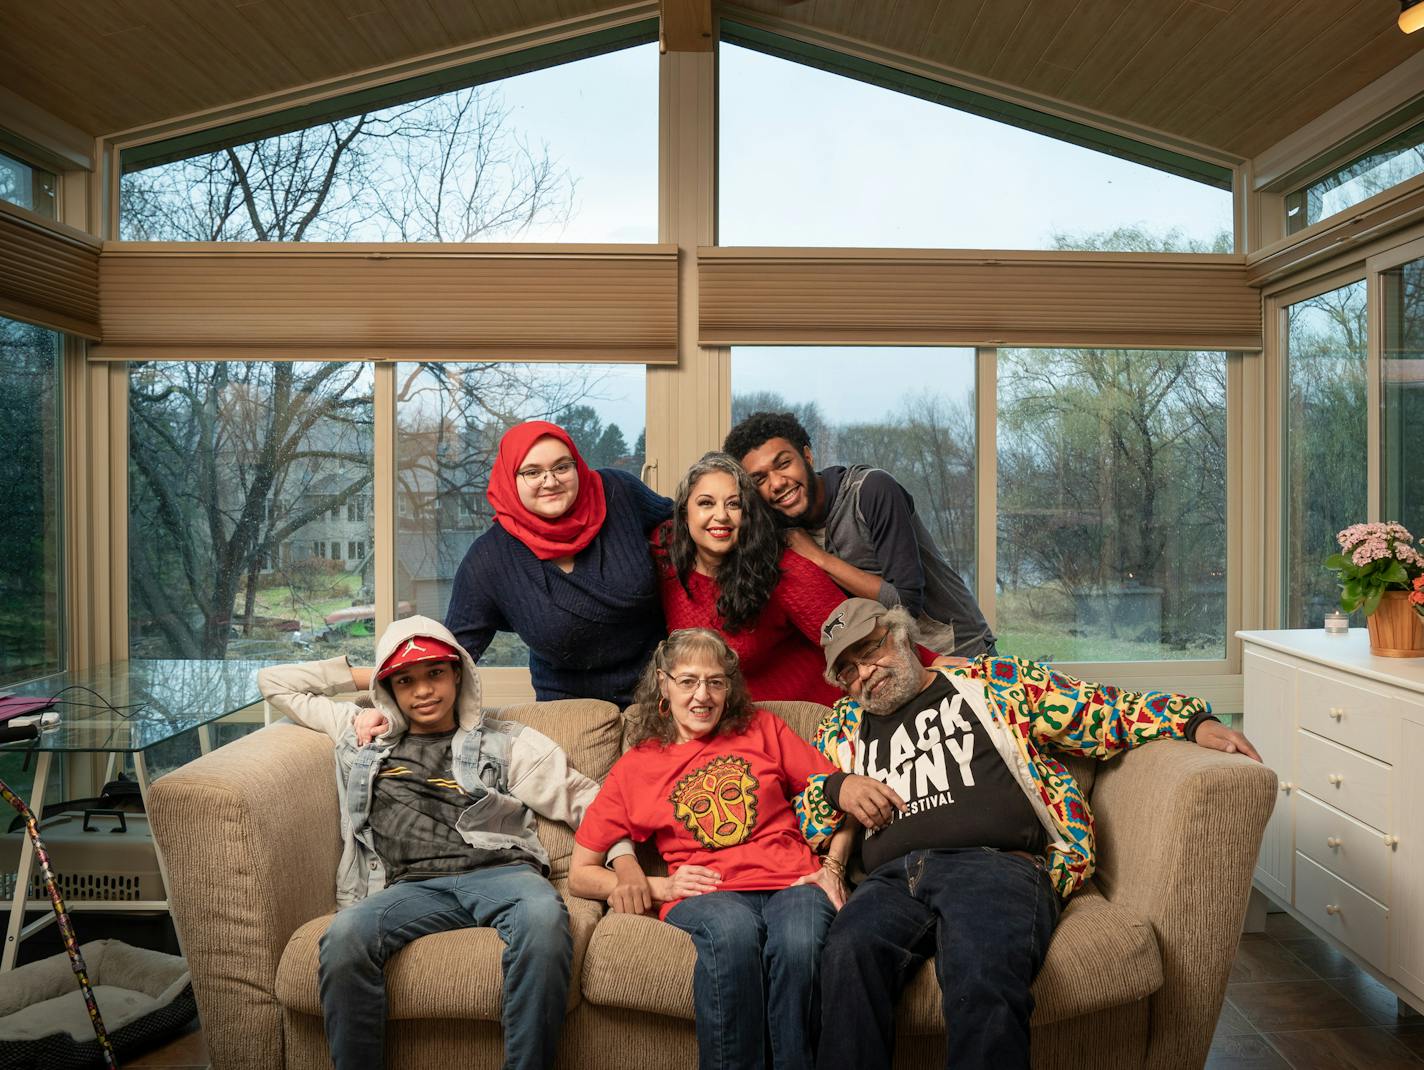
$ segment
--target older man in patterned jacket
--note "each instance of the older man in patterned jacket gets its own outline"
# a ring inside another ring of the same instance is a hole
[[[926,669],[917,661],[909,613],[865,599],[848,599],[831,614],[820,631],[828,675],[847,693],[818,729],[816,744],[841,769],[823,784],[827,800],[865,826],[861,856],[867,876],[831,926],[822,960],[824,1018],[817,1066],[871,1068],[892,1065],[895,1001],[912,971],[934,954],[947,1032],[946,1066],[957,1069],[1029,1067],[1030,986],[1045,956],[1063,902],[1094,870],[1093,820],[1085,798],[1059,756],[1070,753],[1104,759],[1157,738],[1181,738],[1260,761],[1246,737],[1218,722],[1201,699],[1162,692],[1135,693],[1077,680],[1037,663],[989,655],[953,668]]]

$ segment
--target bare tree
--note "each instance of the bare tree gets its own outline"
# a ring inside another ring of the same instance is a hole
[[[234,604],[242,595],[241,627],[252,632],[258,575],[305,526],[370,492],[372,403],[367,364],[304,364],[281,362],[139,363],[131,371],[131,581],[137,610],[135,635],[148,634],[150,649],[186,657],[222,657],[234,626]],[[127,175],[121,185],[121,233],[129,239],[231,241],[375,240],[450,241],[514,237],[535,226],[562,226],[572,212],[574,181],[547,151],[517,133],[498,91],[479,87],[281,134]],[[403,447],[401,476],[409,502],[471,500],[500,432],[520,417],[557,412],[580,399],[596,377],[571,378],[540,398],[548,383],[494,363],[446,376],[443,364],[413,365],[399,388],[407,401],[428,370],[449,389],[433,423],[416,417]],[[428,466],[419,459],[426,439],[433,445]]]

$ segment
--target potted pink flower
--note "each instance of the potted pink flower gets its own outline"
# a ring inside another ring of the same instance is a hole
[[[1337,539],[1342,551],[1327,558],[1324,567],[1338,573],[1341,587],[1340,607],[1346,614],[1360,609],[1367,617],[1372,652],[1383,656],[1402,657],[1424,656],[1424,555],[1414,545],[1414,537],[1398,522],[1356,524],[1338,533]]]

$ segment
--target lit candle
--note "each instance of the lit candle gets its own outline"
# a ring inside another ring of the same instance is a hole
[[[1346,615],[1338,611],[1332,611],[1324,616],[1324,629],[1326,634],[1343,636],[1348,634],[1349,628],[1349,620]]]

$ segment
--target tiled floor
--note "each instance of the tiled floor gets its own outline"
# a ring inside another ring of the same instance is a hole
[[[1265,933],[1242,936],[1206,1070],[1383,1070],[1424,1068],[1424,1017],[1407,1012],[1401,1019],[1392,993],[1286,914],[1269,914]]]
[[[1207,1063],[1207,1070],[1413,1070],[1424,1070],[1424,1016],[1398,1017],[1396,999],[1389,991],[1285,914],[1270,914],[1264,934],[1248,934],[1242,938]],[[200,1070],[208,1063],[200,1028],[124,1066]]]

